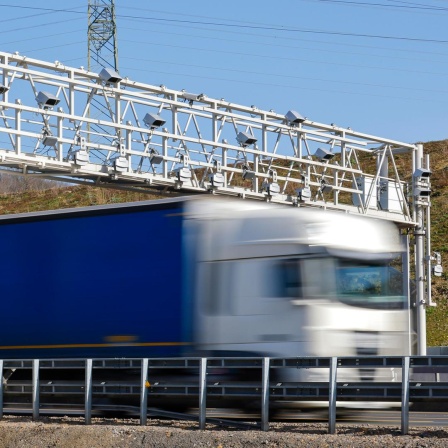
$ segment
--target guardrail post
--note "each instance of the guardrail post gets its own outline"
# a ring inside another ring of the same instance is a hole
[[[92,359],[86,359],[85,364],[85,424],[91,424],[92,400],[92,371],[93,363]]]
[[[3,418],[3,371],[4,361],[2,360],[0,360],[0,418]]]
[[[263,358],[262,373],[262,403],[261,416],[262,420],[261,423],[261,427],[262,431],[269,431],[269,384],[270,362],[270,358]]]
[[[200,365],[200,369],[199,402],[199,428],[204,431],[206,424],[206,405],[207,383],[206,379],[207,369],[207,358],[201,358]]]
[[[402,406],[401,415],[401,431],[403,435],[407,435],[409,431],[409,377],[410,357],[403,357],[402,362],[402,393],[401,408]]]
[[[142,359],[141,368],[141,376],[140,409],[140,425],[145,426],[147,423],[147,414],[148,392],[149,383],[148,378],[148,359]]]
[[[39,405],[40,407],[39,398],[39,362],[38,358],[33,360],[32,381],[32,403],[33,415],[33,419],[37,419],[39,416]]]
[[[3,418],[3,359],[0,359],[0,381],[1,379],[0,388],[0,418]]]
[[[332,357],[331,359],[329,377],[329,430],[328,430],[330,434],[335,434],[336,430],[336,409],[337,387],[337,357]]]

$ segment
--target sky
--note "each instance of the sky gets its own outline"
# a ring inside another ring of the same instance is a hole
[[[360,132],[410,143],[448,139],[448,26],[448,0],[295,0],[274,2],[262,0],[228,0],[221,2],[206,0],[166,0],[159,3],[140,0],[115,0],[118,56],[118,70],[121,76],[137,81],[219,98],[235,103],[283,113],[291,109],[316,122],[348,127]],[[47,0],[43,2],[20,0],[5,2],[0,1],[0,50],[52,62],[57,60],[69,66],[88,67],[88,0]],[[112,52],[103,48],[100,56],[112,62]]]

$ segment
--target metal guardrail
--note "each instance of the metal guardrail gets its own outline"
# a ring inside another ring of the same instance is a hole
[[[269,406],[272,401],[319,401],[327,403],[329,412],[328,430],[332,435],[336,430],[337,401],[388,401],[401,403],[401,432],[406,435],[409,430],[409,401],[448,400],[448,381],[440,381],[441,375],[448,376],[448,356],[413,356],[409,357],[353,357],[245,358],[195,358],[139,359],[31,360],[0,360],[0,370],[3,380],[0,386],[0,418],[7,410],[11,397],[31,396],[31,411],[34,419],[38,418],[43,408],[41,398],[64,396],[82,408],[86,425],[91,423],[92,411],[95,407],[94,397],[105,397],[138,398],[140,411],[140,425],[146,425],[148,416],[148,406],[154,398],[182,397],[197,400],[199,428],[204,430],[207,419],[207,399],[218,397],[252,399],[260,403],[261,417],[260,428],[264,431],[269,431]],[[401,375],[401,381],[376,382],[372,381],[338,381],[338,369],[396,369]],[[328,369],[328,381],[275,381],[276,373],[285,369]],[[58,372],[76,371],[78,375],[74,378],[57,379]],[[249,379],[245,381],[228,376],[228,371],[246,375]],[[17,371],[28,373],[16,379],[8,373]],[[50,380],[42,379],[41,374],[47,378],[49,369],[56,377]],[[83,379],[79,377],[79,372],[83,373]]]

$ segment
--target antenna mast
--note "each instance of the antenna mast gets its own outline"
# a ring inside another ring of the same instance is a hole
[[[118,51],[116,31],[116,21],[114,0],[89,0],[88,7],[88,70],[98,72],[104,67],[110,67],[118,73]]]

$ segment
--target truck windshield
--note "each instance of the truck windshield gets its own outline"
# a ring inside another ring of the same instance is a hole
[[[384,263],[367,263],[354,260],[344,260],[338,259],[336,266],[336,278],[338,299],[342,302],[349,305],[354,306],[378,309],[403,309],[407,307],[407,301],[403,294],[402,277],[402,273]]]

